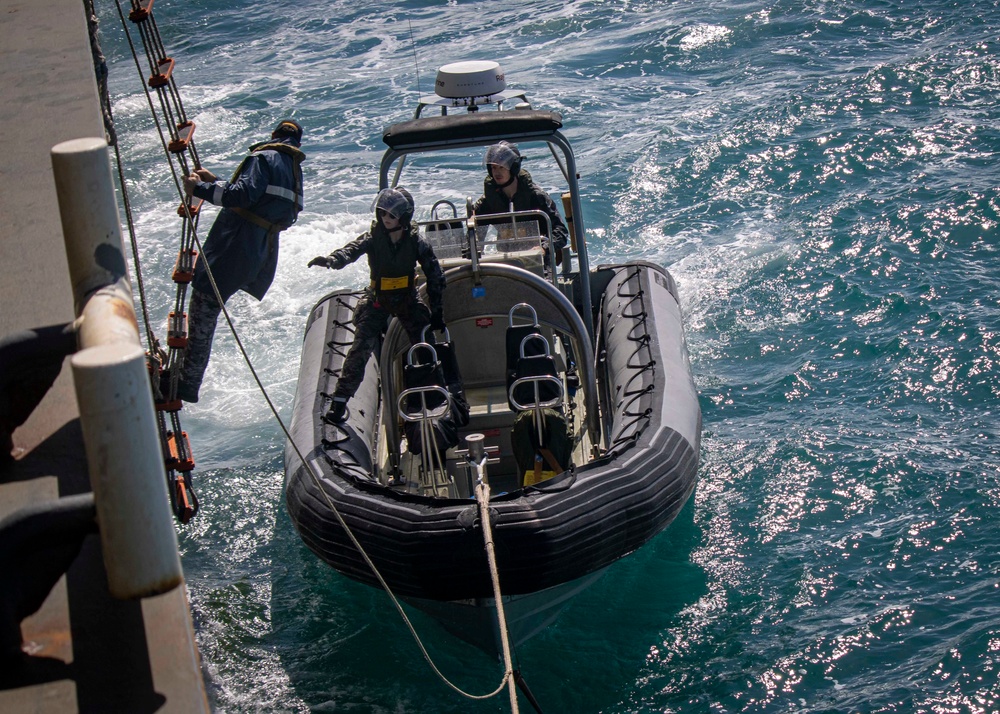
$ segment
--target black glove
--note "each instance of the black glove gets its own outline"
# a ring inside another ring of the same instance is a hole
[[[432,312],[429,325],[433,331],[443,331],[447,328],[443,318],[443,312],[440,308]]]
[[[319,266],[331,269],[341,269],[344,265],[343,261],[339,256],[333,255],[327,256],[318,256],[309,261],[307,267]]]
[[[544,257],[544,262],[547,267],[551,268],[550,261],[549,240],[543,238],[542,245]],[[555,262],[557,266],[561,265],[562,259],[562,248],[556,243],[555,252]]]

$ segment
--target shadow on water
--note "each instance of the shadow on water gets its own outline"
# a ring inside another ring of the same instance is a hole
[[[582,712],[617,711],[644,673],[649,659],[663,649],[668,630],[676,628],[678,615],[706,594],[706,573],[690,557],[702,536],[694,519],[695,507],[693,494],[674,522],[664,533],[643,548],[610,567],[599,581],[579,596],[552,626],[522,647],[519,652],[522,670],[544,712]]]
[[[271,639],[288,681],[292,698],[309,711],[362,710],[376,712],[510,712],[507,690],[485,701],[470,700],[453,691],[432,671],[386,594],[349,580],[319,561],[299,540],[284,511],[275,529],[278,549],[288,556],[273,569]],[[610,567],[603,577],[576,598],[555,623],[516,651],[514,660],[544,712],[596,712],[611,708],[627,697],[652,652],[663,646],[664,632],[675,624],[675,617],[705,593],[705,574],[689,557],[701,534],[693,521],[693,497],[672,526],[646,547]],[[483,695],[499,687],[503,668],[497,660],[449,635],[428,617],[407,607],[407,612],[437,668],[457,686],[472,694]],[[522,695],[520,711],[533,711]]]

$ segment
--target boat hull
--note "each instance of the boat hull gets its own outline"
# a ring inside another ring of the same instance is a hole
[[[490,510],[500,579],[504,594],[521,595],[543,591],[596,573],[651,540],[675,518],[694,488],[698,461],[700,412],[687,361],[675,288],[668,273],[656,265],[640,263],[602,268],[609,280],[601,304],[599,347],[603,358],[603,378],[613,416],[607,452],[601,457],[533,487],[493,495]],[[317,417],[325,411],[351,338],[350,320],[359,295],[335,292],[317,303],[308,322],[290,433],[301,454],[289,444],[286,450],[286,503],[294,524],[310,549],[342,574],[372,586],[381,584],[341,524],[345,522],[394,594],[433,602],[490,598],[493,594],[476,504],[468,499],[433,498],[397,491],[380,484],[373,474],[373,449],[379,404],[378,370],[373,357],[361,389],[352,400],[348,422],[341,428],[329,426]]]

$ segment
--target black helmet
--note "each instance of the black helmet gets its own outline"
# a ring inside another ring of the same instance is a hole
[[[484,158],[484,162],[488,170],[492,176],[492,172],[489,167],[493,165],[499,165],[509,170],[512,176],[516,176],[520,170],[522,158],[516,145],[511,144],[505,141],[502,141],[489,147]]]
[[[296,143],[300,145],[303,132],[302,126],[296,121],[292,119],[282,119],[275,127],[272,133],[272,138],[276,139],[281,138],[292,138]]]
[[[409,191],[401,187],[383,189],[378,193],[372,205],[372,210],[376,212],[383,211],[398,219],[402,224],[408,224],[412,219],[415,208],[415,203]]]

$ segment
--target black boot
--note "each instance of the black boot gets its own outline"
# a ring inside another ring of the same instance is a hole
[[[199,401],[199,389],[196,387],[191,387],[183,380],[178,383],[177,392],[177,397],[185,402],[196,403]]]
[[[347,398],[343,397],[335,396],[330,409],[323,419],[329,423],[340,424],[347,420]]]

